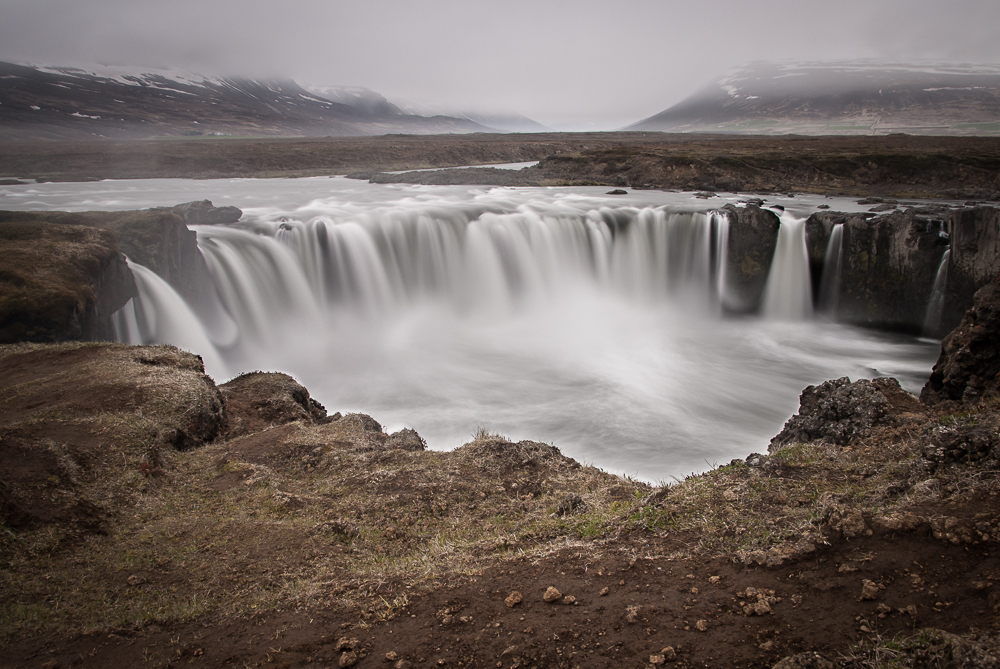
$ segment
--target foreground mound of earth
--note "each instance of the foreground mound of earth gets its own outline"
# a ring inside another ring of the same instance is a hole
[[[286,375],[254,372],[217,387],[196,356],[172,348],[93,344],[20,344],[0,348],[0,509],[4,530],[0,535],[0,638],[8,667],[199,666],[374,667],[883,666],[890,656],[901,666],[999,666],[1000,592],[997,381],[946,346],[936,369],[953,386],[975,376],[975,397],[916,399],[890,380],[834,381],[804,390],[800,412],[762,453],[658,489],[578,464],[553,446],[480,432],[454,452],[432,452],[412,428],[387,435],[373,417],[328,412]],[[983,289],[974,309],[949,341],[981,346],[998,291]]]

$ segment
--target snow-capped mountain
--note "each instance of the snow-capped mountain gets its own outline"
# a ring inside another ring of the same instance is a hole
[[[480,132],[492,130],[467,119],[442,117],[428,118],[404,113],[389,103],[362,104],[357,101],[381,98],[378,94],[352,96],[353,105],[308,91],[292,80],[264,80],[212,77],[181,71],[148,69],[43,67],[0,63],[0,141],[24,141],[47,139],[137,138],[161,136],[334,136],[406,133],[410,134]]]
[[[1000,66],[926,65],[898,63],[840,62],[836,63],[755,63],[734,71],[671,108],[632,125],[625,129],[677,132],[713,132],[759,134],[883,134],[896,133],[953,135],[1000,135]]]

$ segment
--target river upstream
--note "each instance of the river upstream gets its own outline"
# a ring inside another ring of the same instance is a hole
[[[213,279],[200,306],[189,306],[151,271],[133,265],[142,294],[117,315],[121,340],[135,343],[168,342],[200,354],[217,383],[250,369],[289,372],[332,412],[363,411],[391,430],[412,426],[435,450],[459,447],[480,427],[512,438],[546,441],[582,462],[652,482],[669,481],[765,448],[796,408],[801,389],[833,377],[895,376],[910,392],[919,392],[940,349],[936,342],[833,324],[813,311],[801,221],[822,203],[837,211],[865,210],[852,200],[816,196],[770,197],[767,204],[783,204],[781,233],[760,317],[725,316],[726,281],[718,260],[726,251],[727,219],[711,212],[737,196],[697,199],[691,193],[639,192],[610,197],[604,188],[512,188],[376,185],[338,177],[305,179],[151,180],[43,184],[0,188],[0,209],[77,211],[138,209],[204,199],[245,211],[239,225],[195,227]]]

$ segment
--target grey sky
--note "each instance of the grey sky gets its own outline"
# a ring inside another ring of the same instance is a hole
[[[730,0],[507,0],[492,2],[469,0],[7,0],[0,0],[0,60],[50,65],[104,64],[149,67],[176,67],[207,74],[292,77],[301,82],[367,86],[389,97],[429,105],[517,111],[558,129],[612,129],[662,111],[731,68],[755,60],[868,59],[1000,63],[1000,42],[993,33],[1000,24],[1000,4],[994,0],[772,0],[753,2]]]

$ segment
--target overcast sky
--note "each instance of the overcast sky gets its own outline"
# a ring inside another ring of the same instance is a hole
[[[499,0],[492,2],[467,0],[0,0],[0,60],[47,65],[99,64],[156,68],[181,68],[205,74],[292,77],[301,83],[357,85],[372,88],[392,100],[476,109],[517,111],[556,129],[613,129],[662,111],[734,67],[756,60],[827,60],[860,59],[1000,63],[1000,3],[996,0],[680,0]]]

